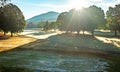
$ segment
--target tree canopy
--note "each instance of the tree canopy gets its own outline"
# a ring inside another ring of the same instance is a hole
[[[69,13],[66,12],[64,12],[60,14],[57,19],[57,22],[59,30],[64,30],[62,31],[67,30],[67,25],[66,27],[67,23],[67,14]]]
[[[17,6],[10,3],[11,4],[7,4],[1,7],[0,8],[0,17],[1,15],[0,23],[0,27],[5,33],[10,32],[11,32],[11,36],[13,32],[14,33],[22,32],[26,23],[22,12],[21,11]]]
[[[77,31],[77,32],[79,36],[79,32],[82,30],[83,31],[87,30],[85,31],[91,31],[92,35],[94,35],[94,29],[95,29],[99,26],[103,25],[104,24],[105,26],[105,17],[104,12],[101,8],[94,5],[87,8],[84,8],[80,10],[72,9],[68,12],[64,12],[59,15],[57,21],[57,22],[59,25],[59,29],[61,30],[68,31],[66,32],[71,31]]]
[[[107,25],[109,29],[115,32],[115,36],[117,36],[117,31],[120,31],[120,4],[116,5],[114,6],[116,7],[109,7],[109,8],[106,13],[107,17]]]

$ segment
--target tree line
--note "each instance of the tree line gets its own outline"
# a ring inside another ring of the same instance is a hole
[[[102,8],[100,7],[96,7],[98,6],[93,5],[87,8],[83,8],[79,10],[73,9],[72,9],[68,12],[63,12],[60,14],[59,15],[56,21],[57,22],[53,22],[43,21],[39,22],[36,26],[32,23],[28,24],[29,26],[26,27],[32,27],[34,26],[39,28],[43,28],[43,30],[48,31],[46,30],[53,29],[59,29],[61,31],[66,31],[66,33],[71,32],[77,32],[78,36],[81,30],[83,33],[83,35],[85,31],[87,31],[91,33],[93,36],[94,34],[94,30],[97,29],[105,29],[109,30],[114,31],[115,36],[117,36],[117,32],[119,32],[120,30],[120,4],[116,5],[114,6],[116,7],[109,7],[106,13],[106,17],[105,14]]]
[[[107,28],[115,32],[115,36],[117,36],[117,32],[119,32],[120,30],[120,4],[116,5],[114,6],[116,7],[109,7],[109,8],[106,13],[107,17],[106,15],[107,18],[106,19],[107,23],[106,24]]]
[[[94,34],[94,30],[97,29],[101,28],[102,29],[108,29],[112,31],[114,31],[115,35],[116,36],[117,36],[117,32],[119,32],[120,30],[120,4],[116,4],[118,5],[115,5],[115,7],[109,7],[106,13],[106,17],[105,14],[102,8],[98,7],[94,5],[91,6],[87,8],[83,8],[80,10],[72,9],[68,12],[62,12],[58,17],[56,21],[57,22],[52,22],[46,21],[42,22],[42,21],[38,23],[37,27],[42,28],[43,28],[43,30],[47,31],[51,29],[59,29],[61,31],[66,31],[66,33],[71,32],[77,32],[78,36],[81,30],[82,31],[84,35],[84,31],[92,32],[91,33],[93,36]],[[1,30],[5,33],[3,34],[6,35],[6,33],[11,32],[11,36],[14,34],[12,33],[17,33],[22,32],[24,28],[26,23],[22,12],[21,11],[16,5],[10,3],[6,3],[11,0],[0,0],[0,30]],[[32,27],[33,25],[33,23],[31,23],[27,25],[29,26],[27,27]]]
[[[108,29],[112,31],[114,31],[115,35],[116,36],[117,36],[117,32],[119,32],[120,30],[120,4],[117,5],[114,6],[116,7],[109,7],[109,8],[106,13],[106,18],[104,12],[102,9],[103,8],[98,7],[94,5],[87,8],[83,8],[80,10],[72,9],[68,12],[63,12],[58,16],[57,21],[56,21],[58,25],[58,29],[62,31],[66,31],[66,33],[76,31],[79,36],[80,31],[82,31],[84,35],[84,31],[88,31],[92,33],[93,36],[94,34],[94,30],[97,29]]]
[[[80,10],[72,9],[68,12],[64,12],[59,15],[57,19],[58,26],[59,30],[62,30],[67,32],[68,34],[69,30],[71,32],[76,31],[79,36],[80,31],[83,31],[84,34],[84,31],[89,31],[93,34],[91,35],[94,35],[94,30],[99,26],[104,24],[105,22],[105,17],[104,12],[101,8],[94,5],[92,6],[91,6],[88,8],[83,8]]]
[[[26,28],[30,29],[33,28],[42,28],[40,29],[46,32],[49,30],[53,30],[51,29],[56,30],[58,26],[57,26],[56,22],[51,22],[47,20],[48,21],[41,21],[36,24],[32,23],[34,22],[29,22],[26,26]]]
[[[1,7],[0,5],[0,31],[1,29],[4,33],[5,36],[6,34],[6,33],[10,32],[11,34],[12,37],[13,35],[13,33],[18,33],[23,31],[25,24],[26,24],[25,19],[22,12],[21,11],[17,6],[11,3],[6,3],[11,0],[0,0],[1,5],[0,3]]]

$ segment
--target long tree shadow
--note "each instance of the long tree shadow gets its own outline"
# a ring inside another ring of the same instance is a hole
[[[10,36],[0,36],[0,40],[6,40],[10,38]]]

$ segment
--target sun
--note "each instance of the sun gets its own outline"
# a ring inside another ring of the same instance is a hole
[[[69,7],[74,8],[78,10],[83,8],[85,5],[85,0],[70,0],[69,3]]]

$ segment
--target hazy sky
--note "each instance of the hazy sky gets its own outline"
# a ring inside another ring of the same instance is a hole
[[[38,15],[42,13],[44,13],[50,11],[55,11],[60,13],[61,12],[68,11],[73,8],[76,7],[80,7],[78,8],[83,7],[89,7],[91,5],[95,5],[100,7],[104,10],[106,11],[107,10],[109,6],[114,6],[115,4],[119,4],[120,2],[120,0],[12,0],[12,3],[17,5],[22,11],[26,19],[30,18],[36,15]]]

